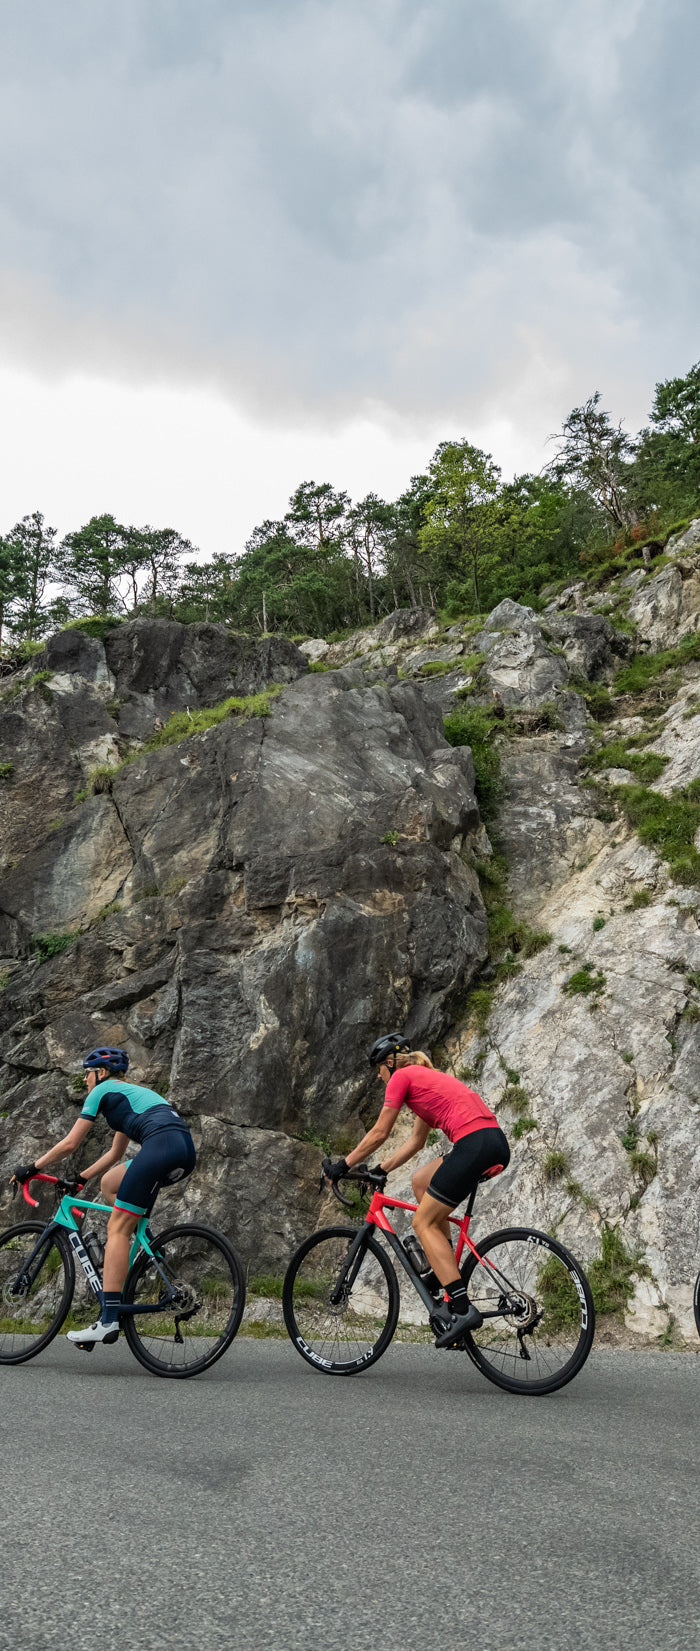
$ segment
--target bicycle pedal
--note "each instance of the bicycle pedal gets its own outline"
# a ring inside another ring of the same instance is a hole
[[[94,1351],[96,1343],[92,1342],[78,1342],[74,1344],[80,1351],[84,1351],[90,1353]]]

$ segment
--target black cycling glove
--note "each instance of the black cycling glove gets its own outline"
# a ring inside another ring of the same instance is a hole
[[[12,1172],[12,1177],[18,1184],[24,1184],[37,1174],[36,1165],[33,1163],[29,1165],[19,1165],[14,1168]]]
[[[337,1181],[346,1175],[348,1171],[347,1160],[343,1157],[334,1162],[327,1160],[324,1161],[324,1173],[327,1178],[332,1181]]]

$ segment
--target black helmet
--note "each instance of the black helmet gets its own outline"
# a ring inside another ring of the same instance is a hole
[[[83,1069],[94,1069],[105,1068],[113,1075],[124,1074],[129,1069],[129,1056],[124,1050],[107,1047],[100,1047],[90,1052],[83,1060]]]
[[[382,1064],[387,1062],[387,1057],[394,1055],[401,1051],[409,1051],[411,1046],[409,1041],[400,1034],[395,1032],[382,1036],[374,1042],[369,1054],[369,1063],[371,1067],[378,1067]]]

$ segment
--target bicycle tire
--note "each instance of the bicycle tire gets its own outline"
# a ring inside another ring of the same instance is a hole
[[[693,1303],[696,1328],[700,1337],[700,1273],[698,1273],[695,1281]]]
[[[193,1280],[185,1275],[195,1271],[196,1248],[205,1245],[216,1251],[217,1262],[210,1256],[209,1267],[217,1265],[224,1272],[203,1275],[200,1282],[200,1300],[179,1322],[193,1327],[186,1340],[177,1341],[177,1309],[159,1323],[158,1315],[145,1315],[139,1327],[139,1314],[125,1314],[122,1325],[127,1342],[136,1359],[153,1374],[176,1379],[185,1379],[211,1368],[230,1346],[239,1328],[245,1305],[245,1277],[241,1263],[228,1240],[212,1229],[196,1224],[186,1224],[165,1230],[152,1241],[153,1249],[162,1254],[165,1272],[169,1273],[168,1262],[181,1269],[180,1289],[192,1300]],[[146,1251],[142,1250],[128,1273],[123,1292],[124,1303],[133,1303],[140,1288],[144,1301],[163,1288],[162,1280]],[[176,1363],[175,1348],[181,1345],[194,1353],[197,1340],[211,1340],[215,1334],[214,1344],[198,1357],[183,1357]],[[194,1251],[189,1260],[178,1253],[177,1246],[186,1246],[189,1240]],[[225,1299],[226,1288],[232,1293],[230,1303]],[[224,1284],[223,1273],[228,1270],[229,1280]],[[171,1319],[175,1326],[175,1333],[169,1333]],[[213,1310],[218,1314],[213,1323],[211,1317]],[[221,1328],[215,1336],[218,1321]]]
[[[339,1339],[338,1326],[344,1311],[347,1320],[349,1302],[335,1308],[327,1298],[342,1264],[343,1252],[357,1236],[358,1228],[338,1226],[323,1229],[312,1235],[301,1245],[289,1263],[283,1285],[283,1309],[286,1328],[297,1351],[315,1369],[325,1374],[347,1376],[357,1374],[371,1367],[385,1352],[394,1334],[398,1320],[400,1295],[395,1271],[384,1250],[370,1235],[367,1240],[365,1252],[379,1267],[385,1282],[387,1295],[386,1316],[379,1334],[368,1350],[352,1359],[330,1359],[314,1349],[307,1339],[315,1329],[322,1348]],[[358,1325],[365,1328],[368,1336],[372,1329],[372,1312],[378,1317],[384,1310],[370,1279],[360,1286],[361,1290],[377,1295],[380,1308],[365,1307],[364,1317],[358,1314]],[[321,1245],[327,1248],[327,1259],[315,1257],[309,1265],[306,1278],[299,1278],[305,1263]],[[334,1242],[335,1252],[328,1252],[328,1246]],[[359,1337],[354,1337],[356,1345],[360,1345]],[[308,1304],[319,1303],[315,1309]]]
[[[46,1229],[47,1221],[31,1221],[16,1225],[0,1234],[0,1364],[10,1365],[25,1362],[44,1350],[58,1333],[68,1314],[75,1289],[75,1268],[71,1250],[62,1232],[57,1229],[53,1234],[39,1273],[39,1279],[54,1248],[59,1255],[63,1271],[63,1281],[53,1287],[58,1303],[53,1317],[43,1333],[38,1335],[31,1346],[27,1347],[26,1340],[19,1349],[5,1348],[5,1337],[12,1341],[17,1336],[27,1337],[30,1331],[11,1328],[11,1313],[13,1309],[20,1310],[18,1302],[12,1300],[10,1293],[12,1277],[16,1275],[16,1264],[5,1265],[12,1252],[9,1245],[21,1246],[22,1237],[33,1240],[27,1244],[27,1254],[31,1253],[36,1240]],[[48,1274],[45,1283],[32,1291],[37,1297],[48,1285]],[[13,1253],[18,1256],[20,1252],[18,1247]]]
[[[464,1335],[464,1346],[475,1364],[489,1380],[507,1391],[536,1396],[554,1392],[568,1383],[583,1367],[592,1346],[595,1329],[595,1311],[589,1282],[579,1263],[556,1239],[535,1229],[512,1228],[493,1233],[476,1246],[480,1258],[488,1255],[517,1286],[512,1297],[532,1303],[533,1330],[519,1328],[517,1314],[486,1320],[483,1327]],[[493,1305],[499,1290],[482,1275],[479,1283],[473,1278],[480,1262],[472,1253],[460,1273],[474,1303],[483,1310],[486,1303]],[[498,1262],[493,1254],[496,1249],[502,1251]],[[514,1276],[522,1262],[521,1277]],[[526,1368],[534,1364],[539,1374]]]

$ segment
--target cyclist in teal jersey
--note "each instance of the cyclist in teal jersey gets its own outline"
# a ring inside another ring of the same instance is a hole
[[[122,1290],[128,1269],[131,1237],[139,1219],[150,1213],[160,1188],[182,1180],[193,1171],[197,1156],[188,1126],[161,1094],[125,1080],[129,1061],[126,1051],[103,1047],[92,1051],[83,1061],[88,1092],[81,1114],[69,1134],[31,1165],[16,1166],[13,1179],[22,1184],[36,1173],[79,1149],[100,1113],[115,1133],[111,1148],[79,1175],[83,1183],[101,1174],[101,1191],[105,1201],[114,1206],[108,1224],[100,1318],[87,1329],[68,1333],[68,1339],[81,1344],[117,1341]],[[140,1151],[130,1162],[122,1162],[129,1141],[139,1143]]]

